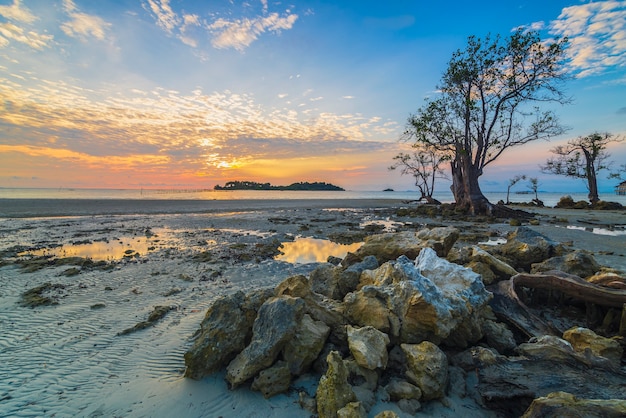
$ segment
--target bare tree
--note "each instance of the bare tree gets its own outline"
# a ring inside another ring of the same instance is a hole
[[[472,36],[468,40],[466,48],[454,53],[443,76],[440,88],[441,96],[429,102],[408,119],[414,141],[437,150],[452,150],[454,156],[451,160],[452,190],[457,206],[473,214],[492,213],[494,207],[483,194],[478,181],[486,166],[500,157],[505,150],[540,139],[545,139],[564,133],[564,128],[551,111],[542,111],[532,104],[550,102],[565,103],[570,102],[561,89],[566,78],[563,67],[567,39],[558,39],[549,44],[542,42],[537,33],[518,30],[505,40],[499,37],[480,39]]]
[[[529,187],[534,194],[535,196],[534,202],[539,204],[538,193],[538,189],[539,185],[538,178],[534,177],[530,177],[532,178],[529,178]]]
[[[611,156],[606,151],[607,145],[612,142],[620,142],[624,139],[617,138],[609,133],[605,133],[601,134],[596,132],[586,136],[570,140],[563,146],[557,146],[550,151],[557,156],[548,159],[545,165],[541,166],[542,171],[549,174],[563,175],[569,177],[583,179],[588,190],[588,200],[593,204],[599,201],[597,178],[600,171],[609,169],[610,163],[607,159]],[[614,172],[611,176],[615,176]]]
[[[509,184],[507,189],[507,193],[506,204],[510,204],[509,195],[510,197],[510,189],[516,184],[520,181],[526,179],[526,175],[517,175],[510,179],[509,180]]]
[[[439,204],[441,203],[432,197],[435,189],[435,182],[437,178],[446,178],[445,174],[442,169],[442,164],[450,159],[448,155],[438,152],[433,149],[429,149],[419,146],[415,146],[416,150],[411,153],[400,153],[393,158],[394,164],[389,167],[389,170],[393,170],[400,169],[402,175],[412,175],[415,179],[415,185],[421,193],[421,197],[417,201],[426,200],[428,203]]]

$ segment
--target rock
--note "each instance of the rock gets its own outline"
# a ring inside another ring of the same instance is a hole
[[[258,376],[254,380],[251,386],[252,390],[260,391],[266,399],[280,393],[286,392],[289,388],[291,381],[291,373],[287,364],[283,361],[279,361],[272,366],[260,372]]]
[[[260,307],[257,317],[254,321],[252,339],[249,345],[234,358],[227,367],[226,379],[233,388],[253,377],[260,371],[270,367],[287,342],[294,337],[297,325],[303,315],[304,301],[300,298],[295,298],[288,296],[270,298]]]
[[[298,399],[298,403],[302,409],[303,409],[312,413],[316,413],[317,411],[317,406],[315,398],[310,396],[309,395],[306,391],[301,391],[297,394],[299,395]]]
[[[472,371],[479,367],[483,367],[495,364],[506,357],[500,355],[495,349],[476,346],[477,347],[472,347],[457,354],[451,358],[451,364],[460,368],[466,371]]]
[[[440,228],[426,229],[416,232],[406,231],[394,233],[385,233],[366,237],[363,245],[354,254],[362,259],[368,256],[372,255],[376,257],[379,263],[397,259],[399,256],[404,255],[411,259],[417,257],[421,250],[426,247],[434,249],[438,255],[445,257],[459,237],[459,232],[456,228],[450,227],[438,227]]]
[[[542,337],[530,340],[528,343],[520,344],[517,349],[521,354],[535,360],[550,361],[556,363],[567,363],[574,364],[578,363],[578,366],[584,365],[590,367],[595,367],[609,369],[615,369],[615,362],[604,357],[598,356],[590,350],[586,350],[583,352],[577,352],[569,342],[563,339],[553,336],[542,336]]]
[[[402,399],[397,402],[399,408],[404,412],[410,415],[415,415],[421,408],[421,403],[416,399]]]
[[[603,357],[608,359],[618,367],[620,366],[623,350],[621,345],[617,340],[600,336],[591,330],[586,328],[578,327],[573,327],[563,333],[563,339],[569,342],[576,352],[583,353],[589,349],[593,355]]]
[[[617,273],[613,272],[601,271],[586,279],[588,282],[599,285],[616,289],[626,289],[626,277]]]
[[[329,264],[322,265],[314,270],[310,276],[311,290],[332,299],[341,301],[347,293],[354,291],[359,283],[359,279],[362,271],[370,269],[375,269],[379,266],[375,256],[367,256],[361,261],[351,265],[347,268],[334,266]]]
[[[370,326],[359,328],[355,328],[349,325],[347,327],[348,344],[350,351],[358,364],[363,367],[372,370],[377,368],[382,369],[386,369],[388,358],[387,346],[390,342],[388,335]]]
[[[389,394],[390,400],[396,402],[402,399],[413,399],[417,400],[421,399],[422,395],[420,388],[408,382],[403,380],[399,380],[395,379],[390,382],[385,388],[386,392]]]
[[[322,350],[331,329],[323,322],[313,320],[308,314],[304,314],[300,322],[296,327],[295,336],[286,343],[283,352],[283,359],[287,362],[289,370],[295,376],[303,374],[311,365],[316,359]]]
[[[200,332],[193,345],[184,355],[186,368],[185,376],[195,379],[199,379],[217,371],[230,362],[238,353],[244,349],[252,334],[252,326],[258,310],[263,302],[273,294],[272,290],[261,290],[245,295],[242,291],[217,299],[208,310],[201,324]]]
[[[444,397],[448,382],[448,364],[446,355],[435,344],[425,341],[419,344],[402,344],[401,347],[405,354],[407,359],[407,377],[415,384],[419,387],[422,392],[422,399],[426,400],[439,399]]]
[[[310,315],[312,319],[323,322],[330,327],[331,331],[329,338],[334,342],[340,344],[345,343],[346,339],[346,331],[345,326],[348,322],[343,313],[344,309],[343,305],[339,302],[314,292],[312,292],[309,281],[305,276],[297,275],[288,278],[278,285],[275,291],[275,296],[287,296],[298,297],[304,300],[305,305],[304,312]]]
[[[480,275],[482,280],[485,285],[490,285],[496,281],[496,276],[491,269],[489,265],[479,261],[472,261],[464,265],[469,268],[476,273]]]
[[[367,413],[363,406],[362,406],[361,402],[350,402],[344,407],[337,411],[337,418],[367,418]]]
[[[325,375],[321,377],[316,391],[317,413],[320,418],[325,418],[329,417],[333,418],[337,417],[337,412],[349,403],[356,401],[356,397],[348,381],[348,370],[344,364],[340,354],[335,351],[331,351],[327,357],[328,369]]]
[[[400,335],[400,320],[394,311],[394,307],[392,301],[392,291],[374,286],[366,286],[356,292],[349,293],[344,299],[345,314],[350,322],[358,326],[371,326],[391,337],[392,339],[397,340]]]
[[[584,251],[576,250],[563,256],[552,257],[540,263],[534,263],[531,267],[531,273],[535,274],[555,270],[562,271],[566,273],[575,275],[584,278],[592,276],[601,269],[601,267],[592,255]]]
[[[488,252],[477,246],[472,246],[470,259],[474,262],[478,263],[478,262],[488,266],[491,271],[498,280],[507,280],[518,273],[513,267],[503,261],[500,260]]]
[[[494,348],[500,353],[506,353],[512,351],[517,345],[512,331],[503,323],[490,320],[485,320],[482,325],[483,332],[488,345]]]
[[[378,385],[378,378],[379,376],[378,371],[369,369],[361,366],[352,358],[348,358],[343,361],[349,372],[349,382],[354,390],[358,387],[371,391],[377,390]]]
[[[499,247],[501,254],[514,262],[513,266],[516,270],[523,269],[529,272],[531,264],[541,262],[551,257],[559,255],[563,251],[561,245],[538,233],[527,227],[522,226],[517,229],[507,237],[507,242]]]
[[[465,268],[438,257],[432,249],[424,248],[414,263],[404,256],[399,257],[396,261],[386,263],[374,271],[367,271],[362,274],[362,282],[373,284],[363,286],[359,291],[348,294],[344,300],[345,314],[354,323],[360,326],[371,326],[389,335],[392,342],[416,343],[427,340],[437,343],[444,341],[449,345],[464,347],[470,342],[478,341],[482,336],[480,325],[481,321],[480,312],[486,308],[491,295],[484,287],[479,275]]]
[[[570,417],[590,417],[605,418],[613,417],[617,418],[626,416],[626,400],[622,399],[580,399],[570,393],[564,392],[553,392],[544,397],[536,398],[522,416],[522,418]]]

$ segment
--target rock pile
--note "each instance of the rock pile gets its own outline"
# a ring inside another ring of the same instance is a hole
[[[604,400],[603,407],[626,413],[624,402],[607,400],[623,398],[626,375],[621,367],[622,349],[617,340],[600,336],[584,328],[571,329],[560,337],[552,335],[519,342],[519,332],[496,318],[490,304],[494,295],[485,287],[484,276],[491,283],[508,280],[522,270],[553,268],[573,263],[591,265],[590,276],[598,270],[584,255],[568,253],[558,244],[521,227],[504,245],[489,252],[477,246],[452,249],[460,233],[455,228],[436,228],[415,233],[383,234],[369,238],[355,254],[350,254],[338,265],[324,264],[307,277],[301,275],[288,278],[275,289],[228,295],[216,301],[207,312],[193,346],[185,355],[186,369],[185,376],[198,379],[224,368],[231,389],[247,383],[267,397],[289,390],[294,379],[308,372],[320,376],[315,394],[300,393],[301,405],[324,417],[364,417],[376,402],[385,401],[396,403],[395,409],[411,414],[420,410],[422,403],[444,398],[452,392],[466,396],[465,383],[472,373],[478,376],[476,403],[501,412],[521,415],[538,397],[525,416],[541,416],[534,412],[554,408],[557,396],[565,397],[570,404],[579,406]],[[546,380],[547,363],[556,371]],[[379,416],[395,416],[395,412],[387,411]],[[601,379],[605,383],[600,387],[593,387]],[[552,392],[572,392],[556,395]]]

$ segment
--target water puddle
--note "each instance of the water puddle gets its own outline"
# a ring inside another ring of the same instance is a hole
[[[282,243],[281,254],[275,257],[275,260],[297,264],[301,264],[319,262],[326,262],[329,256],[341,258],[345,257],[348,252],[353,252],[360,248],[363,243],[345,244],[339,244],[325,239],[305,238],[301,237],[289,242]]]
[[[479,245],[488,245],[493,246],[505,244],[507,241],[507,239],[503,238],[490,238],[489,240],[485,241],[478,242]]]
[[[94,261],[110,261],[122,259],[125,257],[135,257],[146,254],[159,248],[162,243],[161,232],[152,231],[156,233],[150,236],[123,236],[108,240],[85,242],[86,243],[67,244],[57,247],[28,251],[18,254],[18,256],[53,257],[58,258],[75,257],[88,258]]]
[[[569,225],[566,229],[578,230],[590,232],[594,234],[600,235],[617,236],[626,236],[626,228],[622,225],[611,228],[587,227]]]
[[[395,232],[397,228],[403,226],[403,223],[389,220],[390,219],[382,220],[371,220],[360,223],[360,228],[365,229],[375,227],[379,227],[380,232]]]

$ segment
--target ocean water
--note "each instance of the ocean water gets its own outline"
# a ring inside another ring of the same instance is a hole
[[[415,191],[260,191],[247,190],[227,191],[217,191],[209,189],[81,189],[61,188],[57,189],[45,188],[0,188],[0,199],[113,199],[136,200],[247,200],[270,199],[280,200],[299,199],[313,199],[317,200],[330,199],[377,199],[411,201],[419,198],[419,193]],[[587,193],[539,192],[537,197],[544,202],[545,206],[555,206],[562,196],[571,196],[575,201],[587,200]],[[602,200],[616,202],[626,205],[626,195],[618,195],[614,193],[599,194]],[[528,202],[534,198],[534,194],[521,194],[511,193],[509,198],[511,202]],[[450,203],[455,202],[452,195],[448,190],[434,193],[435,198],[444,203]],[[506,192],[484,192],[485,196],[493,203],[502,200],[506,201]]]

